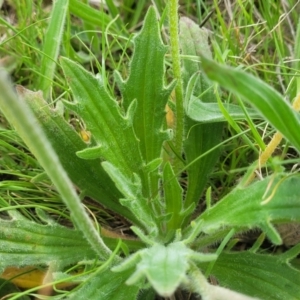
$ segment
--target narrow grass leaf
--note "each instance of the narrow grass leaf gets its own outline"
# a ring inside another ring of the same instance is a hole
[[[99,10],[98,10],[83,2],[78,0],[69,0],[70,3],[69,8],[71,13],[77,17],[78,17],[87,23],[91,24],[93,26],[97,26],[101,28],[106,28],[108,24],[112,21],[112,17],[103,11]],[[117,33],[118,32],[118,28],[117,28],[115,23],[111,24],[110,23],[110,28],[113,32]]]
[[[298,19],[298,22],[296,35],[294,53],[294,61],[293,66],[296,71],[297,69],[296,80],[296,94],[297,96],[300,92],[300,80],[299,76],[300,64],[300,19]]]
[[[203,123],[225,122],[226,118],[220,109],[218,103],[205,103],[194,97],[193,96],[189,103],[187,114],[190,118],[198,122]],[[240,106],[228,103],[228,104],[223,103],[224,107],[230,116],[235,120],[245,120],[245,114],[243,110]],[[247,107],[247,112],[249,116],[253,119],[260,119],[262,118],[260,113],[253,109]]]
[[[50,90],[54,76],[57,60],[58,55],[61,44],[62,35],[64,30],[64,26],[67,12],[68,12],[69,2],[68,0],[58,0],[53,2],[52,13],[51,11],[50,20],[45,36],[42,49],[43,55],[40,68],[41,66],[40,72],[41,74],[39,83],[37,87],[38,90],[42,90],[45,99],[48,100],[50,96]]]
[[[255,107],[262,115],[268,121],[280,132],[300,151],[300,137],[299,133],[300,127],[300,119],[298,114],[293,109],[291,105],[287,103],[281,95],[270,86],[261,80],[250,74],[248,74],[244,71],[222,66],[209,59],[204,54],[201,56],[202,62],[203,70],[211,80],[217,81],[222,86],[223,86],[232,92],[236,93]]]

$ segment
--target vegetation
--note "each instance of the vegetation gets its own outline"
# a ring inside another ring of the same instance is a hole
[[[1,62],[3,66],[0,74],[1,146],[0,171],[0,246],[1,296],[5,299],[138,299],[241,299],[298,299],[300,294],[299,251],[299,227],[300,215],[298,162],[300,118],[297,112],[300,107],[299,61],[300,51],[299,1],[238,1],[234,2],[200,1],[108,1],[104,3],[73,0],[58,0],[52,3],[25,1],[3,1],[1,13]]]

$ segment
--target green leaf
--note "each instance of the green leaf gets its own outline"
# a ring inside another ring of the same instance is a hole
[[[143,197],[142,190],[141,180],[136,173],[130,178],[123,175],[120,170],[108,162],[103,162],[102,165],[103,167],[115,183],[118,188],[126,198],[120,200],[120,202],[131,211],[134,215],[138,216],[140,222],[147,231],[157,237],[158,231],[158,227],[155,222],[152,213],[151,207],[148,202],[146,198]]]
[[[243,99],[252,104],[262,115],[268,121],[280,132],[300,151],[300,137],[299,133],[300,127],[300,120],[299,115],[295,112],[290,104],[276,91],[269,85],[254,76],[243,71],[219,65],[202,54],[201,56],[203,69],[204,71],[210,79],[218,82],[222,86],[223,86],[232,92],[238,94]]]
[[[131,285],[141,281],[145,276],[153,288],[163,297],[168,297],[172,295],[179,286],[179,285],[188,281],[187,273],[190,267],[190,261],[210,261],[215,260],[217,256],[213,254],[204,254],[195,252],[185,245],[184,242],[174,242],[166,246],[159,244],[155,244],[150,248],[141,250],[122,262],[121,264],[111,269],[115,272],[121,272],[128,269],[132,269],[133,265],[136,265],[136,270],[126,282],[127,284]]]
[[[54,1],[51,13],[50,20],[46,33],[44,36],[43,49],[43,55],[41,63],[41,68],[40,73],[41,73],[39,85],[37,86],[37,90],[42,90],[45,99],[48,99],[50,96],[50,90],[52,83],[57,62],[57,59],[60,48],[62,36],[64,29],[64,25],[69,5],[69,0],[65,1]]]
[[[57,155],[31,110],[26,103],[16,96],[11,86],[6,73],[0,70],[0,89],[2,92],[0,95],[0,108],[4,115],[14,127],[15,129],[44,169],[56,188],[60,194],[63,200],[73,216],[74,222],[93,248],[95,252],[101,257],[106,257],[112,252],[105,244],[94,226],[78,196],[74,189],[74,187],[66,172],[62,166]]]
[[[75,153],[79,151],[88,148],[86,144],[74,130],[64,119],[57,110],[51,109],[43,98],[40,92],[32,92],[18,85],[17,90],[19,95],[22,96],[32,109],[40,124],[56,152],[59,156],[60,161],[72,181],[82,192],[101,203],[108,208],[122,215],[131,220],[136,219],[129,211],[120,204],[118,200],[121,196],[114,184],[102,167],[99,159],[89,160],[80,159]]]
[[[185,247],[182,243],[178,244],[171,244],[167,247],[160,245],[155,245],[144,254],[142,261],[138,264],[137,269],[142,271],[144,273],[151,284],[159,294],[166,297],[172,295],[181,282],[185,279],[186,273],[188,269],[188,262],[186,258],[190,253],[191,250]],[[129,277],[128,282],[132,281]]]
[[[292,300],[298,300],[300,293],[300,272],[289,265],[288,262],[282,259],[282,255],[276,256],[259,254],[248,252],[236,252],[232,253],[222,253],[218,258],[211,273],[212,275],[216,277],[220,285],[245,294],[262,299],[279,300],[285,299]],[[199,265],[205,269],[208,265],[204,263]]]
[[[83,118],[87,128],[92,134],[93,139],[97,145],[98,157],[108,161],[117,167],[122,173],[125,176],[131,177],[132,173],[138,173],[143,179],[143,174],[142,170],[143,162],[139,148],[139,143],[131,126],[133,115],[135,108],[135,102],[131,103],[126,115],[123,114],[117,102],[111,98],[103,84],[97,78],[80,66],[66,58],[61,58],[61,64],[75,99],[75,103],[66,103],[67,107],[74,111]],[[96,149],[93,149],[93,156],[94,158]],[[84,151],[81,151],[81,156],[84,155]],[[91,151],[87,148],[86,152]]]
[[[235,228],[239,229],[252,228],[261,228],[266,234],[271,241],[275,244],[281,244],[281,239],[278,233],[270,222],[277,223],[291,221],[300,221],[300,203],[298,198],[300,179],[298,176],[273,176],[260,181],[256,182],[245,188],[238,187],[236,188],[211,208],[207,209],[198,219],[202,221],[202,228],[203,232],[210,234],[225,228]]]
[[[137,99],[137,107],[136,112],[133,117],[133,124],[135,132],[140,142],[140,147],[144,160],[148,163],[161,156],[162,145],[165,140],[170,139],[170,133],[162,128],[165,121],[165,109],[169,95],[174,86],[174,84],[165,89],[164,84],[164,58],[167,48],[162,42],[159,30],[159,24],[154,7],[150,7],[147,13],[142,30],[135,36],[134,41],[135,50],[130,65],[130,75],[124,82],[117,72],[118,85],[124,98],[122,103],[126,110],[127,110],[133,100]]]
[[[134,130],[140,142],[140,147],[143,159],[148,164],[161,156],[163,141],[171,139],[171,131],[164,128],[166,114],[165,109],[170,94],[175,84],[171,84],[168,88],[164,88],[164,58],[167,48],[162,42],[159,30],[159,23],[154,8],[150,7],[145,18],[144,24],[140,33],[136,35],[133,41],[135,47],[133,56],[130,65],[130,72],[128,77],[124,82],[119,73],[116,73],[116,79],[122,95],[122,104],[127,111],[133,100],[136,99],[137,103],[136,111],[133,117],[133,124]],[[148,175],[150,180],[147,183],[148,197],[155,197],[158,192],[158,172],[153,172]]]
[[[208,31],[203,28],[199,28],[199,25],[195,23],[190,19],[186,17],[182,17],[180,20],[180,44],[182,51],[182,55],[188,56],[183,59],[183,74],[184,86],[187,87],[191,77],[195,74],[199,74],[198,80],[194,88],[194,95],[198,97],[201,95],[204,95],[202,101],[207,102],[216,102],[212,87],[212,85],[207,78],[202,75],[200,71],[201,69],[201,65],[199,57],[200,53],[205,53],[206,56],[210,58],[212,57],[211,51],[208,42]]]
[[[126,282],[127,284],[131,285],[141,281],[143,277],[147,278],[153,288],[161,295],[166,297],[172,295],[181,282],[185,281],[187,269],[189,268],[188,259],[192,251],[181,242],[169,244],[167,247],[157,244],[148,249],[143,249],[129,258],[119,265],[113,268],[113,272],[122,272],[125,270],[130,269],[133,262],[135,262],[137,257],[140,257],[140,261],[136,264],[136,270]]]
[[[208,124],[214,121],[208,120],[200,120],[204,112],[201,111],[201,116],[195,118],[196,122],[190,117],[190,113],[199,113],[194,111],[194,106],[199,104],[205,107],[215,105],[216,99],[212,88],[212,84],[200,73],[201,67],[199,60],[199,56],[202,51],[211,58],[211,53],[208,42],[208,35],[206,31],[202,29],[190,19],[186,18],[180,18],[180,44],[182,51],[182,55],[193,57],[183,59],[183,80],[185,91],[185,106],[187,116],[185,121],[186,129],[185,128],[186,135],[184,143],[184,148],[187,165],[189,164],[202,154],[217,145],[221,139],[223,123]],[[202,159],[198,160],[187,169],[188,175],[188,185],[185,203],[186,208],[193,203],[197,203],[201,197],[201,195],[207,181],[207,178],[219,157],[219,151],[217,150],[211,152]],[[190,101],[196,97],[202,100],[194,101]],[[206,122],[207,124],[200,124],[197,122]],[[197,76],[194,74],[200,74]]]
[[[298,22],[297,27],[296,36],[295,34],[294,50],[294,54],[293,56],[294,58],[292,67],[296,70],[299,70],[300,68],[300,60],[299,62],[300,54],[300,22]],[[298,96],[300,92],[300,81],[299,77],[296,77],[296,96]]]
[[[155,300],[156,296],[155,290],[153,289],[149,289],[147,290],[140,290],[140,292],[138,296],[137,300]]]
[[[115,273],[109,270],[106,270],[92,275],[88,278],[84,280],[84,284],[74,291],[73,290],[67,299],[83,300],[87,299],[92,300],[113,300],[121,300],[128,299],[132,300],[136,299],[139,291],[139,286],[129,286],[125,284],[125,282],[129,275],[129,272]]]
[[[62,267],[85,260],[95,259],[96,255],[94,251],[83,237],[79,230],[67,228],[57,224],[43,225],[28,220],[23,218],[14,218],[11,220],[6,220],[0,219],[0,270],[4,271],[5,267],[14,266],[43,265],[48,265],[54,261]]]
[[[167,234],[171,236],[175,233],[176,229],[180,228],[183,221],[183,215],[181,214],[183,207],[182,199],[183,193],[182,189],[175,175],[169,162],[165,166],[163,172],[163,178],[164,196],[166,208],[166,214],[172,215],[167,223]]]
[[[198,122],[203,123],[223,122],[227,120],[226,119],[220,109],[218,103],[205,103],[194,97],[193,96],[189,104],[187,112],[188,117]],[[227,111],[230,116],[235,120],[245,120],[245,114],[241,107],[237,105],[231,104],[229,103],[227,104],[223,103],[224,107]],[[252,119],[261,119],[261,115],[255,110],[247,107],[247,112]]]
[[[193,203],[197,204],[201,197],[204,188],[207,182],[208,177],[219,158],[220,150],[217,149],[210,152],[199,160],[198,157],[220,143],[223,124],[221,123],[206,124],[192,123],[191,120],[187,122],[191,126],[188,132],[188,136],[184,144],[187,164],[192,164],[187,168],[188,176],[188,185],[186,197],[184,204],[186,209],[188,207]]]
[[[69,0],[70,4],[69,6],[70,12],[79,18],[88,23],[94,26],[97,26],[101,28],[105,28],[109,25],[110,30],[114,32],[119,32],[116,25],[112,20],[111,16],[105,12],[101,10],[96,9],[87,4],[77,0]]]

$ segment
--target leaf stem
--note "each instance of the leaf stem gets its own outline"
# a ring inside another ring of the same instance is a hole
[[[182,151],[183,142],[184,124],[184,117],[183,96],[183,92],[181,72],[180,59],[179,39],[178,34],[178,0],[169,0],[169,20],[170,34],[171,54],[173,69],[174,78],[178,81],[177,82],[175,89],[176,102],[175,115],[175,131],[174,140],[175,152],[181,155]],[[175,158],[173,164],[174,170],[176,174],[180,169],[181,165],[181,161],[177,158]]]

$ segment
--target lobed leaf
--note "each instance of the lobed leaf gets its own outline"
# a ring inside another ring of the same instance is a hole
[[[154,8],[150,7],[145,18],[144,24],[140,33],[135,36],[134,41],[135,50],[130,63],[130,72],[127,79],[123,81],[117,72],[118,85],[121,91],[123,99],[122,103],[126,110],[128,109],[134,99],[138,100],[136,111],[133,117],[133,124],[135,132],[140,142],[140,147],[144,160],[148,163],[161,156],[162,146],[163,142],[171,137],[169,133],[162,128],[165,121],[165,108],[169,96],[174,86],[174,84],[165,89],[164,84],[164,58],[167,48],[162,41],[159,30],[159,25]]]
[[[145,249],[140,252],[141,258],[140,262],[137,263],[136,270],[126,282],[131,285],[139,281],[144,277],[146,277],[154,289],[162,296],[171,296],[175,291],[179,284],[185,280],[187,271],[189,267],[188,258],[192,251],[185,247],[184,243],[172,243],[166,247],[157,243],[149,249]],[[118,267],[114,270],[119,272]]]
[[[123,80],[118,72],[116,75],[116,79],[122,95],[122,104],[127,111],[135,98],[137,102],[137,107],[132,119],[134,130],[140,142],[140,147],[143,158],[147,165],[161,156],[163,141],[171,139],[171,131],[164,128],[165,120],[165,108],[170,94],[175,84],[171,84],[167,89],[164,85],[164,58],[167,48],[162,41],[159,30],[159,25],[154,8],[150,7],[145,18],[144,24],[140,33],[136,35],[133,41],[135,48],[130,64],[130,71],[127,79]],[[158,172],[148,173],[149,178],[148,197],[156,197],[158,190]]]
[[[120,204],[118,200],[121,196],[114,184],[102,167],[100,163],[100,159],[86,160],[80,159],[75,153],[86,148],[86,144],[68,123],[64,119],[57,110],[50,108],[42,96],[40,92],[32,92],[20,86],[17,87],[18,94],[22,96],[32,109],[34,113],[56,152],[59,156],[60,161],[73,183],[85,194],[98,201],[108,208],[126,217],[131,220],[135,220],[134,216],[125,208]]]
[[[215,260],[218,257],[214,254],[204,254],[195,252],[186,246],[184,242],[173,242],[166,246],[159,244],[155,244],[150,248],[142,250],[134,254],[126,260],[126,259],[119,265],[113,268],[114,273],[132,269],[132,264],[136,263],[136,270],[126,282],[127,284],[131,285],[141,281],[143,278],[147,278],[152,287],[156,290],[158,294],[164,297],[170,297],[176,290],[180,284],[185,284],[188,282],[188,278],[187,274],[190,268],[190,264],[193,260],[198,262]]]
[[[96,156],[113,164],[121,171],[124,176],[132,177],[132,173],[137,173],[143,178],[142,168],[143,162],[139,147],[139,143],[131,125],[136,103],[133,102],[128,110],[126,115],[123,115],[117,101],[111,98],[103,84],[97,78],[80,66],[66,58],[61,58],[61,65],[72,91],[76,103],[66,103],[67,107],[74,111],[83,118],[88,130],[92,133],[92,137],[96,145],[78,152],[79,156],[89,158],[91,154],[93,159]]]
[[[140,225],[141,223],[145,229],[147,229],[148,233],[152,233],[156,237],[158,233],[158,227],[154,220],[152,213],[151,207],[146,198],[143,198],[141,181],[137,174],[133,174],[132,179],[124,176],[120,171],[120,170],[108,162],[103,162],[102,165],[103,167],[115,183],[118,188],[126,198],[120,199],[120,203],[129,209],[134,215],[138,216]]]

